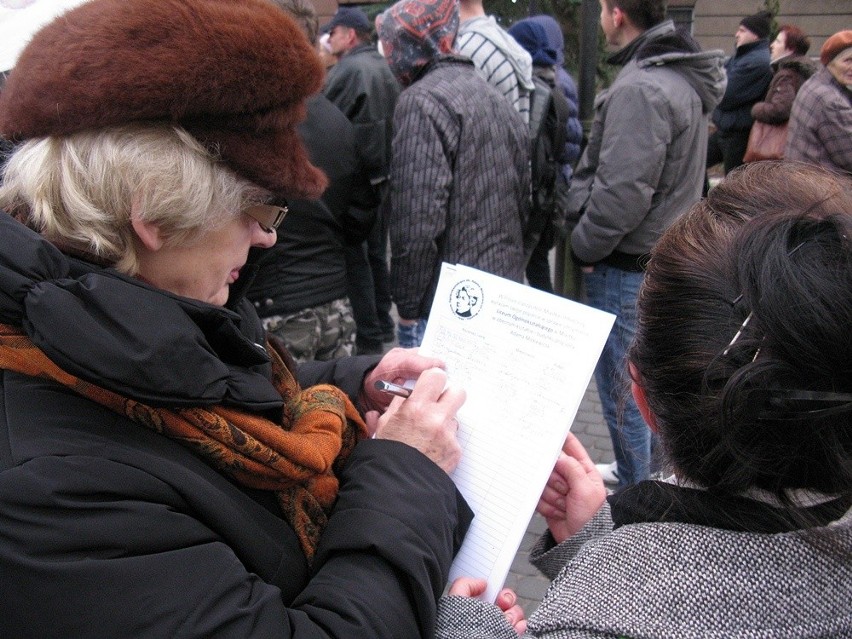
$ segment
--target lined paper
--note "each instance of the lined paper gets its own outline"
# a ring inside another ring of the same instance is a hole
[[[465,389],[468,398],[458,414],[462,460],[451,476],[476,516],[451,569],[450,582],[461,576],[486,578],[489,586],[482,598],[493,602],[504,583],[545,484],[577,412],[615,318],[611,314],[468,267],[444,263],[420,352],[446,361],[449,382]]]

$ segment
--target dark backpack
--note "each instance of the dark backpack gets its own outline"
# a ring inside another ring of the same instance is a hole
[[[532,203],[529,220],[524,231],[524,253],[528,257],[543,235],[552,247],[556,235],[557,211],[557,189],[567,188],[567,184],[561,176],[567,133],[566,129],[570,111],[568,103],[561,90],[537,75],[532,75],[535,87],[530,100],[531,185]]]

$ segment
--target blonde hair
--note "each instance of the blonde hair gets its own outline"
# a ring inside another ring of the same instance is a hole
[[[49,240],[67,248],[87,253],[109,262],[122,272],[135,276],[138,266],[130,215],[133,208],[139,220],[156,225],[169,245],[192,241],[205,231],[220,227],[250,203],[266,200],[270,192],[236,175],[182,128],[166,123],[134,123],[63,136],[30,140],[17,149],[6,165],[0,192],[0,206],[19,217]]]

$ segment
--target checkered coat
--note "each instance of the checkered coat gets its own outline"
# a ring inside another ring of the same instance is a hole
[[[828,70],[824,68],[803,84],[797,95],[792,107],[785,158],[818,164],[834,171],[852,173],[852,91],[838,83]]]

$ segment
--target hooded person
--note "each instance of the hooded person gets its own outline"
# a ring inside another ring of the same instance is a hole
[[[537,22],[533,22],[529,19],[522,19],[511,26],[507,31],[531,56],[533,67],[552,69],[556,63],[556,51],[549,41],[544,27]]]
[[[573,176],[574,168],[582,152],[584,134],[582,124],[579,117],[579,98],[576,83],[564,67],[565,61],[564,51],[565,39],[561,26],[554,17],[546,14],[541,14],[524,20],[541,25],[544,29],[549,46],[554,50],[556,55],[555,70],[556,84],[564,95],[568,109],[564,150],[562,156],[562,174],[566,187],[557,191],[556,200],[560,204]],[[561,254],[562,246],[554,240],[558,247],[556,257],[557,261],[565,261],[563,277],[564,294],[578,299],[581,288],[579,269],[569,260],[564,260]],[[539,272],[545,283],[550,280],[550,257],[548,253],[546,267],[541,256],[542,249],[537,249],[539,255],[533,254],[527,269],[529,280],[529,271],[535,260],[540,261]],[[557,203],[559,216],[564,216],[565,211],[561,205]],[[565,223],[559,220],[556,227],[563,227]]]
[[[555,52],[555,64],[556,84],[562,91],[566,98],[569,108],[569,114],[564,158],[567,162],[563,167],[563,175],[569,182],[573,173],[573,166],[581,155],[583,135],[582,125],[579,119],[579,100],[577,87],[573,77],[565,70],[564,41],[564,35],[561,27],[554,17],[546,14],[541,14],[525,19],[539,24],[544,28],[549,47]]]
[[[320,88],[323,71],[315,50],[290,16],[267,0],[90,0],[39,30],[17,61],[0,96],[0,133],[16,141],[0,190],[0,449],[0,575],[14,587],[0,599],[0,636],[9,637],[225,636],[375,638],[430,636],[437,602],[472,514],[448,477],[461,455],[453,422],[464,393],[446,385],[440,362],[398,349],[386,355],[295,365],[287,351],[268,338],[243,292],[251,279],[248,250],[271,248],[287,210],[280,198],[316,198],[327,179],[310,161],[297,132],[309,96]],[[373,384],[399,376],[418,379],[408,403],[393,404]]]
[[[583,132],[582,125],[579,120],[577,91],[575,83],[562,66],[564,62],[564,40],[561,29],[556,21],[550,16],[543,15],[520,20],[510,27],[509,34],[516,39],[521,46],[530,53],[533,61],[534,74],[539,76],[552,86],[558,87],[566,99],[568,110],[566,121],[566,135],[564,152],[562,156],[563,163],[563,174],[568,182],[573,174],[573,164],[579,159]]]
[[[391,6],[377,20],[377,29],[391,69],[404,87],[394,113],[394,132],[390,187],[390,202],[391,286],[399,314],[400,346],[419,346],[430,310],[442,262],[461,263],[517,281],[522,281],[524,265],[522,234],[528,215],[530,185],[528,127],[509,102],[480,76],[469,59],[452,52],[459,17],[457,0],[404,0]]]
[[[508,99],[521,115],[525,122],[529,122],[530,96],[534,88],[532,80],[532,61],[530,56],[497,22],[494,16],[486,15],[484,9],[482,0],[460,0],[460,22],[455,47],[457,52],[470,58],[483,77]]]
[[[564,213],[561,209],[560,200],[567,190],[568,181],[565,177],[565,171],[571,174],[571,163],[577,158],[569,156],[571,149],[567,141],[570,130],[580,125],[576,117],[577,105],[568,103],[561,88],[556,85],[556,50],[550,44],[546,31],[542,25],[529,19],[523,19],[512,25],[508,32],[532,57],[535,88],[531,101],[530,120],[531,152],[531,190],[532,196],[531,219],[525,239],[525,249],[529,257],[525,273],[530,286],[550,293],[554,292],[551,274],[550,256]]]

